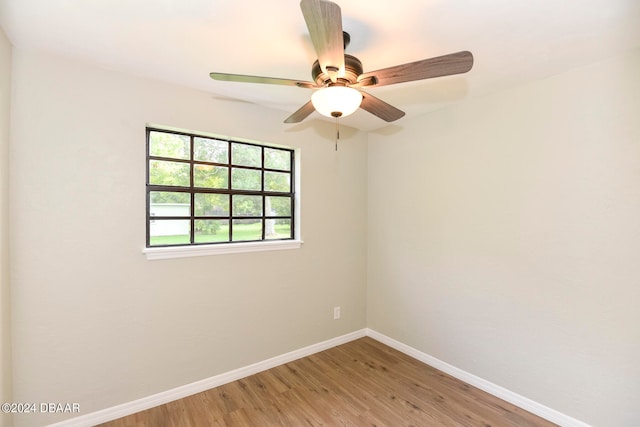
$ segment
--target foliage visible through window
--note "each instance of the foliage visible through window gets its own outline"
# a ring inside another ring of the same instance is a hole
[[[157,246],[205,244],[290,239],[294,237],[294,182],[293,178],[294,158],[293,150],[218,139],[188,134],[147,128],[147,247]]]

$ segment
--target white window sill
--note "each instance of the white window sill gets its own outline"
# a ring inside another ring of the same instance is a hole
[[[268,241],[207,245],[182,246],[166,247],[146,248],[142,251],[146,256],[148,260],[168,259],[201,256],[241,253],[296,249],[300,248],[303,242],[302,240],[281,240],[277,241]]]

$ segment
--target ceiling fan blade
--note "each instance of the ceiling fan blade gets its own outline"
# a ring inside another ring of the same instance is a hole
[[[338,77],[343,77],[345,73],[344,46],[341,11],[340,7],[336,4],[332,2],[323,0],[301,0],[300,6],[315,50],[318,56],[318,61],[321,67],[322,71],[329,75],[332,81],[335,83]]]
[[[315,111],[315,109],[311,101],[309,101],[300,108],[286,119],[285,119],[284,123],[299,123]]]
[[[362,102],[360,106],[361,108],[382,119],[388,122],[391,122],[401,118],[406,114],[402,111],[380,99],[365,92],[361,92],[363,96]]]
[[[455,53],[382,69],[376,71],[364,73],[358,77],[358,83],[352,86],[369,86],[373,84],[380,86],[444,76],[464,73],[469,71],[473,65],[473,56],[471,52],[465,51]]]
[[[317,88],[316,84],[311,82],[289,79],[254,76],[213,72],[210,73],[210,77],[215,80],[236,82],[255,83],[268,84],[292,86],[307,88]]]

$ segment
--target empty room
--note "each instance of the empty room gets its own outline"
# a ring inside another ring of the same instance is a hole
[[[640,427],[640,2],[630,0],[504,1],[274,0],[266,3],[211,0],[0,0],[0,331],[2,427],[71,426],[507,426]]]

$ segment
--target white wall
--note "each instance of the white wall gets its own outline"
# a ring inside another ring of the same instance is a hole
[[[2,377],[0,388],[0,402],[11,402],[11,339],[10,316],[11,312],[9,278],[9,141],[10,136],[9,131],[11,100],[11,44],[0,27],[0,366]],[[0,412],[0,424],[8,427],[10,423],[10,415]]]
[[[600,426],[640,426],[640,214],[640,51],[428,115],[383,134],[369,136],[369,197],[368,326],[453,365],[580,420]]]
[[[366,275],[366,135],[344,128],[339,153],[334,152],[334,125],[311,120],[294,127],[281,124],[288,112],[268,110],[244,103],[216,100],[209,94],[151,81],[16,48],[13,59],[15,96],[13,103],[11,198],[13,315],[14,399],[21,402],[79,402],[83,414],[164,391],[354,331],[365,327]],[[145,241],[145,123],[153,123],[298,147],[302,149],[302,249],[148,262],[141,252]],[[17,416],[16,426],[42,425],[66,416]],[[342,320],[333,321],[333,305],[342,306]]]
[[[83,414],[189,383],[366,326],[507,388],[593,425],[628,426],[639,424],[640,369],[636,363],[640,348],[639,282],[640,274],[640,123],[640,52],[401,123],[382,134],[365,135],[343,129],[339,154],[333,152],[333,126],[310,121],[292,128],[280,124],[286,114],[240,103],[218,101],[208,94],[128,76],[26,50],[13,49],[14,90],[11,143],[11,195],[14,401],[79,402]],[[144,125],[148,122],[302,147],[303,219],[304,246],[301,250],[147,262],[140,252],[144,243]],[[6,148],[9,96],[1,93],[0,140]],[[42,425],[65,417],[18,416],[18,426]],[[332,321],[332,306],[342,305],[343,320]],[[10,83],[8,68],[0,69],[0,88]],[[1,55],[8,56],[9,44],[0,37]],[[7,223],[2,221],[2,242],[6,242]],[[369,153],[367,203],[367,149]]]

